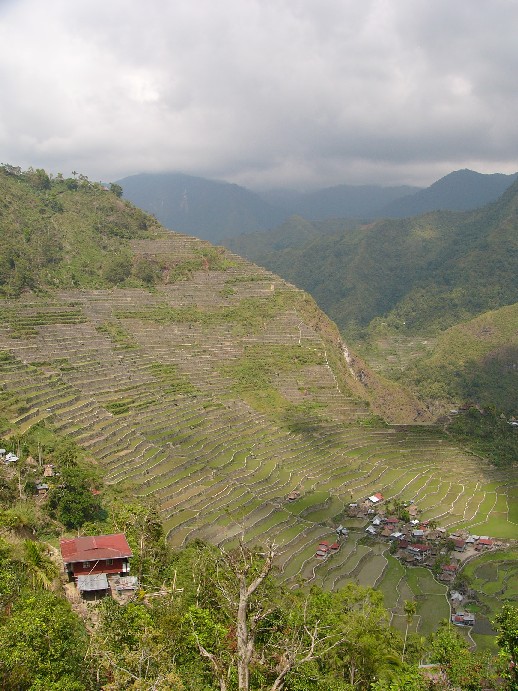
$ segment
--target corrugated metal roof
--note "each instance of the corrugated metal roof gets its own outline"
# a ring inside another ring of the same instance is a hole
[[[67,540],[61,540],[60,547],[63,560],[66,563],[80,562],[129,557],[132,557],[132,552],[123,533],[116,534],[93,536],[84,536]]]
[[[105,590],[109,589],[108,581],[106,574],[102,573],[101,574],[87,575],[77,577],[77,587],[79,591],[94,591]]]

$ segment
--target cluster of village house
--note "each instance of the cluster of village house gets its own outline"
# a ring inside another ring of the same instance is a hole
[[[418,515],[420,511],[415,504],[408,502],[403,504],[406,520],[401,519],[398,515],[391,515],[387,513],[383,495],[378,492],[360,502],[349,504],[347,514],[351,517],[369,519],[369,524],[365,529],[366,534],[389,540],[394,546],[394,555],[407,565],[421,565],[436,570],[438,580],[446,584],[452,584],[462,563],[468,558],[482,551],[498,547],[499,543],[486,536],[471,535],[466,531],[460,530],[450,534],[444,528],[436,527],[433,522],[419,520]],[[473,626],[475,622],[475,614],[461,610],[465,597],[461,592],[450,590],[450,599],[452,610],[452,623],[462,626]],[[336,528],[338,541],[331,543],[325,539],[318,544],[315,555],[318,560],[324,560],[340,550],[340,540],[348,538],[348,530],[341,525]],[[293,492],[287,497],[290,502],[300,497],[300,492]]]
[[[375,493],[359,503],[351,503],[348,508],[349,516],[369,518],[369,524],[364,531],[370,535],[385,539],[394,544],[394,555],[407,565],[421,565],[434,569],[438,581],[449,585],[453,583],[462,564],[469,558],[483,551],[499,546],[501,544],[486,536],[474,535],[465,530],[458,530],[449,534],[444,528],[439,527],[432,521],[423,521],[418,518],[420,512],[418,506],[409,502],[403,503],[406,521],[395,515],[388,514],[384,505],[384,496],[380,493]],[[463,593],[451,590],[449,595],[452,608],[452,623],[462,626],[473,626],[475,622],[475,615],[461,610],[464,599]]]
[[[35,484],[35,488],[38,495],[42,496],[46,495],[49,490],[49,486],[45,479],[52,477],[57,474],[54,469],[53,464],[39,464],[32,456],[28,456],[25,462],[29,467],[32,467],[35,473],[39,472],[40,476],[39,480]],[[0,461],[4,463],[4,465],[8,466],[17,462],[19,458],[15,453],[6,451],[6,449],[0,448]]]

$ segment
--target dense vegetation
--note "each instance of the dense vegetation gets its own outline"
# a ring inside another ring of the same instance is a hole
[[[508,414],[515,412],[517,407],[518,373],[517,359],[518,347],[518,303],[482,314],[474,319],[459,324],[441,333],[436,339],[433,349],[408,363],[399,376],[414,385],[424,397],[446,400],[454,403],[460,401],[474,401],[485,407],[497,403],[500,408]],[[382,331],[371,329],[371,342],[383,339]]]
[[[456,440],[469,446],[482,456],[489,458],[496,466],[511,466],[518,461],[518,430],[509,424],[504,415],[499,413],[493,408],[486,408],[481,411],[476,408],[470,408],[466,414],[456,415],[453,421],[448,427],[449,432]]]
[[[475,212],[457,213],[445,212],[397,221],[382,221],[351,232],[347,227],[340,232],[312,237],[305,244],[274,252],[257,254],[252,243],[247,252],[247,237],[239,238],[239,249],[247,256],[301,286],[313,295],[321,307],[346,331],[353,322],[365,327],[376,317],[383,316],[390,319],[404,331],[412,333],[424,329],[441,329],[491,309],[518,301],[518,286],[516,230],[518,201],[518,183],[514,183],[499,201]]]
[[[134,256],[131,246],[131,240],[156,238],[165,233],[155,219],[121,198],[122,188],[115,183],[108,186],[90,181],[84,174],[66,178],[61,175],[52,178],[42,169],[22,171],[18,168],[5,164],[0,167],[0,239],[2,250],[0,261],[0,296],[19,296],[23,290],[38,291],[71,287],[92,288],[109,288],[115,286],[152,286],[157,283],[175,281],[202,267],[218,265],[218,254],[215,248],[207,248],[188,261],[172,258],[165,262],[158,262],[152,258]]]
[[[129,239],[148,237],[154,221],[138,209],[132,208],[118,197],[119,190],[114,186],[111,191],[100,184],[91,182],[84,176],[50,178],[42,169],[25,171],[5,165],[0,168],[0,239],[3,249],[0,275],[1,287],[3,295],[15,295],[26,289],[37,289],[76,286],[110,286],[128,278],[132,270],[129,246]]]
[[[518,610],[506,604],[496,618],[501,658],[471,653],[463,637],[446,623],[426,641],[407,630],[402,635],[389,627],[389,617],[379,592],[350,583],[336,593],[324,592],[318,588],[287,590],[279,584],[272,562],[276,547],[250,550],[243,545],[226,552],[197,541],[180,550],[168,549],[154,506],[140,503],[105,486],[89,460],[71,441],[59,437],[46,427],[39,426],[1,441],[5,448],[20,453],[16,464],[1,465],[0,522],[0,685],[7,691],[80,691],[136,689],[162,691],[258,690],[313,691],[388,691],[516,689],[516,663]],[[66,529],[61,518],[85,535],[124,531],[133,550],[132,572],[139,575],[140,589],[132,599],[122,602],[106,599],[78,607],[72,592],[72,607],[64,594],[57,554],[53,546]],[[71,512],[65,501],[56,514],[56,503],[73,476],[82,476],[84,492],[99,491],[97,512],[84,506]],[[31,480],[50,462],[56,471],[47,497],[37,497]],[[436,665],[427,675],[417,668],[423,656]],[[415,613],[409,602],[408,615]]]

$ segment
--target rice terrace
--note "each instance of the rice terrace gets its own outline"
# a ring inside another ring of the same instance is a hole
[[[315,583],[332,590],[351,580],[383,590],[395,626],[405,627],[404,601],[415,598],[418,607],[411,626],[426,635],[450,614],[446,588],[423,566],[408,567],[390,553],[390,543],[367,535],[368,518],[350,515],[349,506],[375,494],[419,507],[419,521],[431,521],[451,532],[463,529],[504,542],[518,538],[518,480],[513,470],[500,470],[456,445],[417,412],[418,425],[383,423],[381,414],[399,423],[410,403],[387,395],[376,407],[371,396],[376,377],[371,372],[367,387],[361,363],[346,360],[338,331],[304,292],[226,250],[184,235],[157,231],[155,238],[130,241],[135,256],[161,263],[172,259],[191,268],[178,280],[151,288],[60,288],[50,293],[29,293],[2,301],[0,335],[2,399],[9,422],[22,430],[41,422],[75,439],[102,468],[107,482],[127,484],[136,494],[156,499],[169,540],[176,547],[198,537],[230,548],[242,537],[250,544],[278,544],[277,565],[281,579],[291,585]],[[511,600],[518,596],[503,566],[492,565],[498,551],[482,556],[498,575],[485,578],[477,559],[469,567],[482,591],[491,595],[490,582],[506,588]],[[344,526],[348,538],[339,538],[339,548],[321,560],[314,556],[319,545],[337,542],[337,526]]]

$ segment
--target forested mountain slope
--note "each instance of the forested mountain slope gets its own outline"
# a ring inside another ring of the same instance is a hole
[[[412,388],[421,399],[446,411],[464,404],[493,406],[506,415],[518,415],[518,334],[515,315],[518,296],[518,185],[516,181],[498,201],[474,212],[439,212],[402,220],[387,220],[363,226],[338,221],[315,223],[293,218],[275,231],[232,239],[227,242],[230,247],[308,290],[377,371]],[[518,443],[510,437],[511,450],[503,454],[518,462]],[[491,437],[495,449],[501,442]],[[510,428],[504,428],[506,438]],[[500,439],[502,430],[495,434]]]
[[[313,236],[302,246],[286,247],[280,251],[266,252],[264,243],[256,254],[253,242],[244,237],[226,243],[232,248],[237,247],[246,256],[278,273],[311,293],[320,305],[342,328],[347,328],[353,321],[366,326],[374,317],[391,315],[410,329],[446,327],[464,319],[518,300],[518,183],[514,183],[499,201],[472,213],[439,212],[402,220],[384,220],[358,229]]]
[[[176,173],[161,173],[159,174],[141,174],[128,177],[119,181],[124,191],[124,196],[135,204],[156,216],[164,226],[170,229],[186,233],[217,243],[224,237],[273,227],[283,221],[287,214],[284,210],[269,203],[253,192],[235,184]]]
[[[508,175],[502,174],[483,174],[466,169],[452,172],[434,183],[428,187],[396,200],[382,207],[379,216],[396,217],[414,216],[437,210],[465,211],[482,207],[487,204],[496,201],[517,178],[517,174]]]

